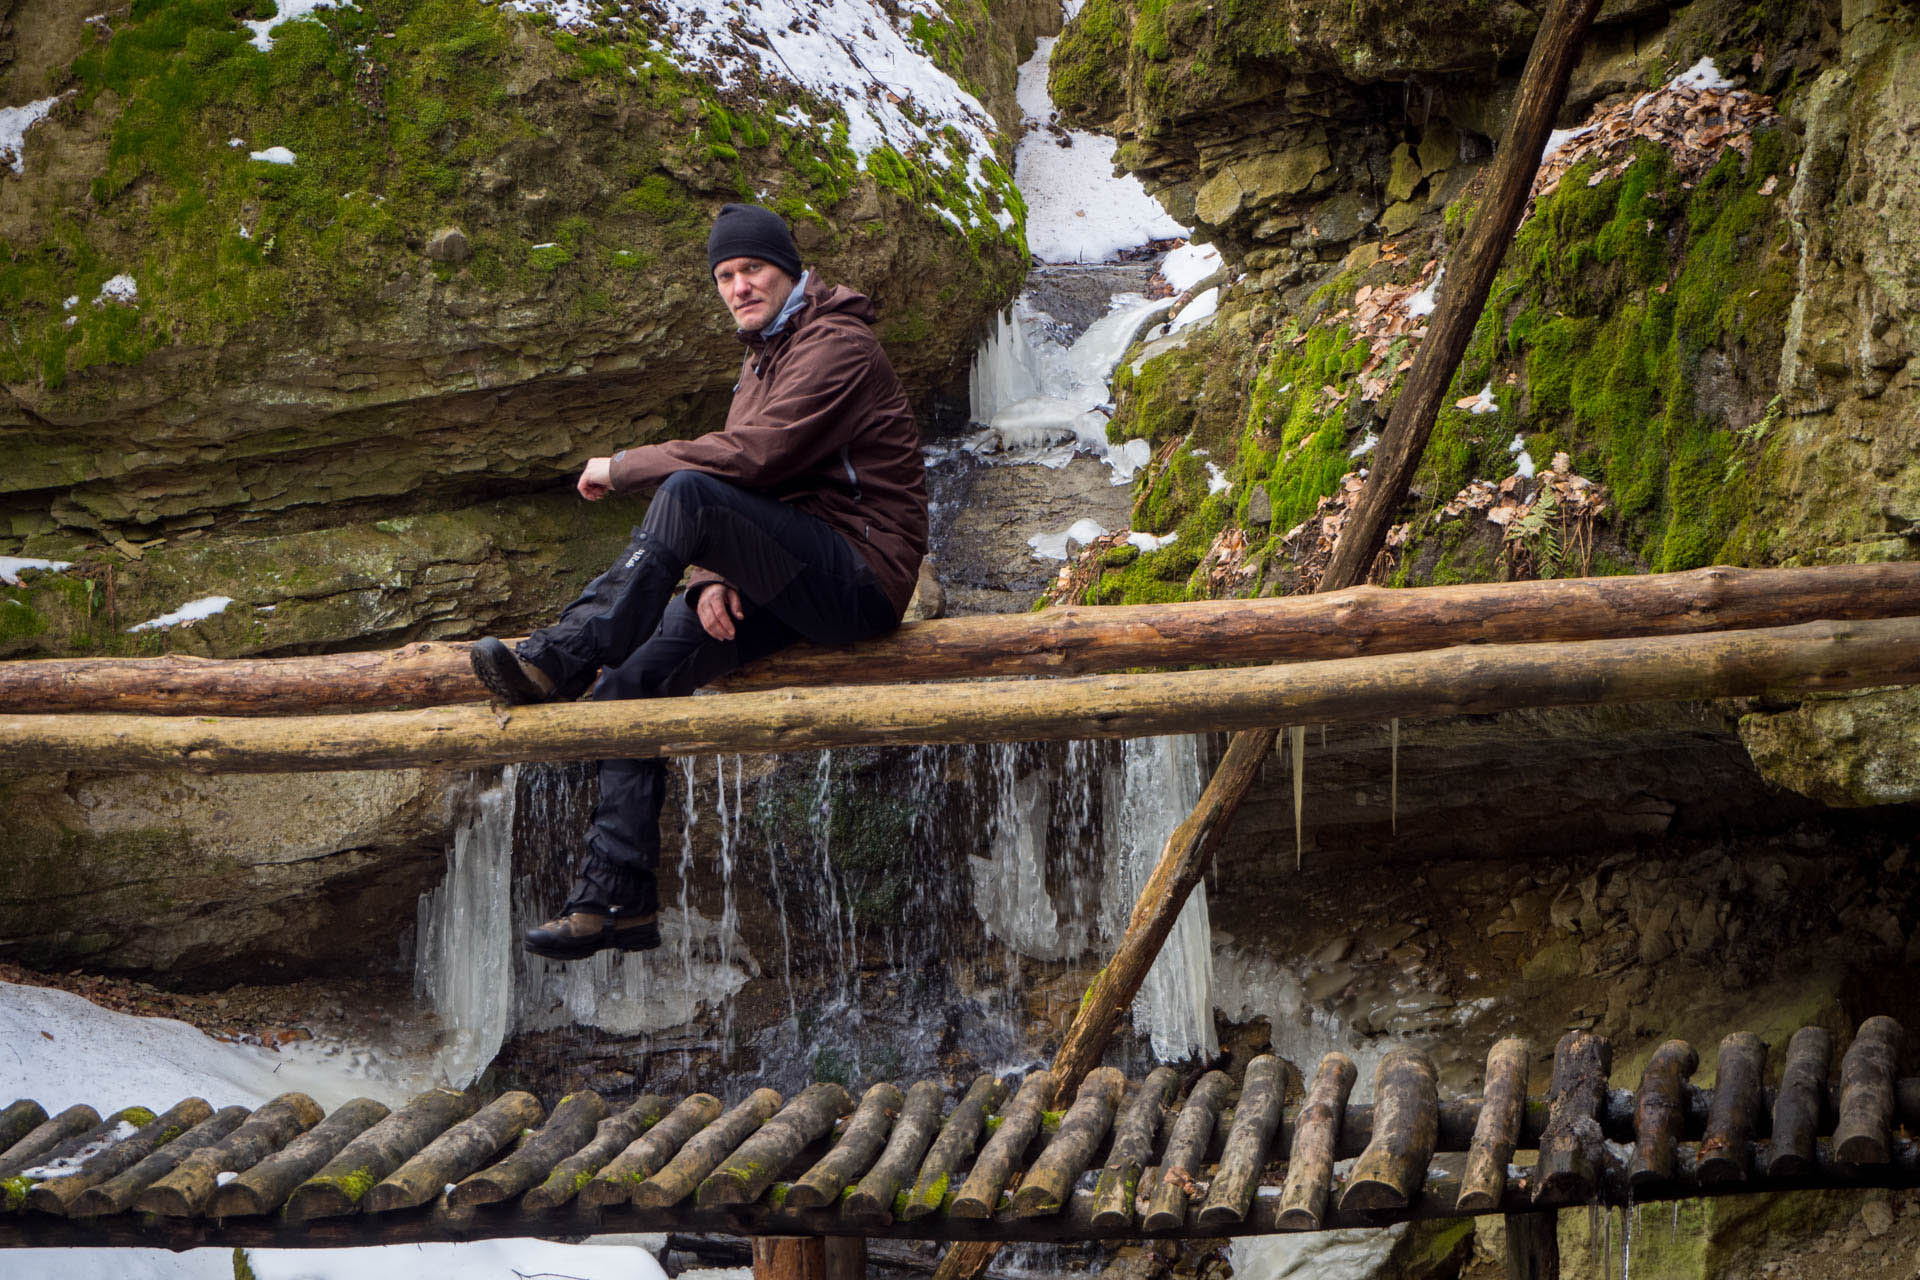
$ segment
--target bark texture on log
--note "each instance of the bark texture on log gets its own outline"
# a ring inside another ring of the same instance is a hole
[[[967,1178],[954,1198],[949,1212],[957,1218],[980,1219],[990,1217],[1027,1148],[1039,1132],[1054,1091],[1051,1073],[1043,1070],[1028,1075],[1001,1116],[999,1127],[983,1146]]]
[[[1142,1169],[1150,1162],[1161,1123],[1179,1085],[1179,1075],[1171,1067],[1156,1067],[1122,1110],[1107,1164],[1097,1182],[1094,1194],[1094,1225],[1109,1232],[1123,1229],[1132,1222]]]
[[[545,1180],[524,1194],[520,1205],[529,1212],[546,1212],[566,1203],[582,1190],[593,1176],[664,1119],[673,1103],[670,1098],[649,1094],[642,1096],[620,1113],[601,1120],[596,1127],[592,1140],[580,1149],[559,1162]]]
[[[1006,1095],[1006,1085],[992,1075],[981,1075],[972,1082],[967,1093],[946,1120],[920,1167],[915,1182],[895,1216],[904,1221],[913,1221],[932,1213],[941,1207],[949,1188],[950,1179],[972,1155],[989,1114],[997,1108]]]
[[[1610,1041],[1584,1031],[1570,1031],[1557,1043],[1548,1098],[1551,1118],[1541,1136],[1532,1196],[1536,1204],[1561,1204],[1592,1200],[1605,1159],[1604,1136],[1598,1119],[1605,1104],[1612,1059]]]
[[[639,1208],[665,1208],[679,1203],[694,1192],[702,1180],[781,1108],[782,1096],[770,1088],[761,1088],[688,1140],[678,1153],[657,1173],[634,1188],[632,1202]]]
[[[1157,1184],[1153,1189],[1142,1225],[1149,1232],[1172,1230],[1184,1224],[1193,1189],[1193,1177],[1205,1156],[1220,1110],[1233,1085],[1231,1079],[1220,1071],[1210,1071],[1193,1086],[1175,1118],[1162,1160]]]
[[[836,1083],[825,1082],[809,1085],[727,1157],[697,1188],[697,1205],[702,1208],[751,1203],[758,1200],[802,1150],[830,1132],[835,1122],[852,1108],[852,1101],[844,1087]]]
[[[1444,399],[1526,207],[1547,139],[1565,99],[1569,77],[1578,60],[1601,0],[1557,0],[1542,18],[1480,201],[1470,221],[1465,238],[1445,262],[1445,287],[1374,451],[1369,476],[1340,533],[1325,575],[1343,583],[1366,580],[1417,470]]]
[[[412,1208],[431,1202],[448,1184],[454,1184],[477,1169],[544,1118],[544,1109],[537,1098],[528,1092],[514,1091],[501,1096],[442,1134],[371,1189],[362,1203],[363,1211],[375,1213]]]
[[[324,1114],[318,1103],[304,1093],[288,1092],[268,1101],[221,1141],[194,1152],[169,1173],[155,1181],[136,1199],[135,1208],[169,1217],[189,1217],[203,1212],[213,1200],[219,1174],[248,1169],[318,1123]]]
[[[665,1117],[622,1151],[577,1192],[582,1203],[590,1207],[629,1202],[636,1188],[664,1168],[695,1135],[711,1124],[721,1115],[722,1103],[711,1095],[699,1092],[684,1099]]]
[[[787,1208],[799,1211],[834,1204],[850,1181],[872,1167],[904,1102],[904,1094],[892,1083],[881,1082],[868,1088],[838,1144],[789,1188],[786,1201]]]
[[[118,1175],[83,1192],[68,1207],[68,1217],[89,1217],[128,1212],[145,1188],[171,1172],[196,1151],[219,1142],[241,1125],[250,1113],[246,1107],[235,1106],[221,1109]]]
[[[478,1101],[460,1090],[432,1089],[414,1097],[398,1112],[390,1114],[347,1143],[320,1171],[295,1188],[285,1207],[286,1220],[296,1222],[353,1213],[371,1188],[445,1131],[474,1113]]]
[[[1638,1188],[1672,1178],[1676,1151],[1685,1127],[1685,1084],[1698,1066],[1698,1054],[1687,1041],[1668,1040],[1656,1049],[1644,1070],[1636,1100],[1635,1119],[1636,1146],[1628,1171],[1631,1185]]]
[[[28,1191],[25,1198],[25,1207],[32,1211],[63,1215],[83,1192],[124,1172],[171,1140],[209,1117],[213,1110],[204,1100],[193,1097],[183,1100],[124,1140],[115,1143],[88,1159],[71,1174],[41,1182]],[[111,1120],[106,1124],[117,1127],[116,1122]]]
[[[842,1212],[851,1221],[883,1224],[892,1220],[897,1197],[917,1172],[939,1126],[943,1096],[938,1084],[924,1079],[909,1087],[902,1113],[879,1160],[844,1201]]]
[[[1885,1164],[1889,1157],[1890,1130],[1895,1106],[1895,1067],[1903,1036],[1902,1026],[1890,1017],[1876,1016],[1863,1023],[1842,1060],[1840,1117],[1834,1135],[1834,1148],[1841,1159],[1856,1165]]]
[[[1227,1226],[1242,1222],[1255,1194],[1271,1143],[1280,1126],[1282,1109],[1293,1067],[1271,1054],[1258,1056],[1248,1063],[1225,1148],[1210,1186],[1209,1193],[1196,1218],[1204,1226]]]
[[[1293,1142],[1280,1203],[1279,1226],[1291,1230],[1316,1230],[1321,1226],[1332,1179],[1338,1135],[1346,1102],[1357,1077],[1357,1069],[1348,1056],[1335,1050],[1323,1056],[1295,1122]]]
[[[501,712],[485,706],[271,719],[97,715],[0,715],[0,768],[218,772],[293,772],[599,758],[778,752],[869,744],[967,743],[1121,737],[1216,730],[1251,730],[1269,740],[1276,724],[1374,722],[1400,717],[1483,713],[1516,708],[1797,693],[1920,683],[1920,618],[1858,622],[1820,622],[1767,630],[1560,644],[1461,647],[1442,651],[1257,668],[876,688],[857,693],[834,687],[704,697],[524,706]],[[1245,790],[1222,784],[1188,818],[1204,831],[1230,817]],[[1118,991],[1110,966],[1095,983],[1097,997]]]
[[[92,1106],[76,1104],[37,1124],[28,1133],[13,1144],[0,1159],[0,1179],[11,1178],[23,1170],[37,1166],[65,1141],[101,1126],[101,1116]]]
[[[314,1176],[348,1144],[391,1114],[384,1104],[361,1097],[342,1104],[309,1131],[215,1191],[212,1207],[213,1216],[222,1218],[263,1214],[277,1210],[299,1184]]]
[[[1494,1044],[1487,1057],[1484,1101],[1474,1129],[1457,1207],[1467,1212],[1490,1212],[1500,1204],[1506,1188],[1507,1167],[1520,1138],[1531,1068],[1532,1047],[1524,1038],[1508,1037]]]
[[[600,1095],[588,1089],[565,1095],[541,1129],[505,1159],[464,1177],[447,1195],[450,1207],[461,1209],[507,1200],[549,1177],[561,1160],[582,1150],[592,1139],[599,1125],[607,1116],[607,1105]]]
[[[1714,1094],[1706,1131],[1698,1152],[1698,1177],[1706,1183],[1744,1182],[1751,1176],[1753,1165],[1753,1137],[1764,1108],[1762,1086],[1768,1044],[1752,1033],[1738,1031],[1723,1038],[1718,1051]]]
[[[1803,1027],[1795,1033],[1788,1044],[1780,1087],[1776,1091],[1766,1172],[1773,1177],[1801,1177],[1815,1170],[1815,1140],[1823,1125],[1833,1038],[1823,1027]]]
[[[1021,1218],[1056,1215],[1069,1199],[1074,1182],[1089,1165],[1110,1129],[1125,1087],[1125,1075],[1112,1067],[1096,1068],[1081,1081],[1074,1102],[1065,1114],[1054,1137],[1028,1170],[1013,1198],[1013,1214]]]
[[[20,1099],[9,1105],[4,1111],[0,1111],[0,1160],[5,1160],[11,1148],[44,1123],[48,1118],[44,1109],[37,1101],[30,1099]]]
[[[1342,1210],[1368,1212],[1403,1209],[1420,1190],[1437,1141],[1438,1125],[1437,1071],[1427,1054],[1422,1050],[1403,1048],[1388,1053],[1376,1070],[1374,1139],[1354,1164],[1341,1199]]]
[[[1776,569],[1713,567],[1666,574],[1390,589],[1362,585],[1316,595],[1113,607],[1062,606],[1035,613],[946,619],[905,625],[883,637],[841,649],[797,645],[716,683],[729,691],[808,685],[885,683],[907,670],[920,679],[1082,675],[1161,666],[1257,664],[1421,651],[1465,643],[1549,642],[1774,626],[1821,619],[1920,615],[1920,564],[1897,563]],[[465,642],[426,642],[393,650],[268,659],[206,659],[176,653],[154,658],[81,658],[0,662],[0,711],[22,714],[98,711],[139,714],[273,715],[433,706],[485,701],[488,695],[471,673]]]

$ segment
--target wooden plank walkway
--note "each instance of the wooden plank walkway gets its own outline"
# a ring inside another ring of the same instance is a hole
[[[1328,1054],[1308,1082],[1274,1056],[1254,1058],[1237,1081],[1215,1070],[1187,1080],[1168,1067],[1131,1083],[1110,1067],[1088,1073],[1064,1113],[1045,1112],[1046,1073],[1011,1082],[981,1076],[952,1106],[938,1083],[874,1084],[857,1099],[837,1084],[814,1084],[789,1100],[766,1088],[730,1105],[703,1093],[678,1100],[650,1095],[616,1111],[591,1092],[568,1095],[548,1114],[529,1093],[486,1100],[449,1090],[429,1091],[396,1112],[363,1098],[326,1114],[305,1095],[287,1094],[251,1112],[186,1098],[161,1116],[73,1107],[52,1118],[30,1100],[0,1110],[0,1246],[312,1246],[685,1230],[760,1236],[867,1236],[950,1240],[1109,1240],[1254,1234],[1760,1191],[1920,1184],[1920,1080],[1895,1077],[1903,1031],[1890,1017],[1863,1023],[1830,1080],[1834,1041],[1822,1028],[1802,1028],[1785,1049],[1781,1080],[1764,1084],[1768,1045],[1746,1032],[1718,1045],[1714,1089],[1689,1084],[1700,1055],[1680,1040],[1659,1047],[1634,1091],[1610,1090],[1611,1045],[1584,1031],[1560,1039],[1544,1097],[1529,1097],[1532,1047],[1516,1038],[1492,1046],[1481,1096],[1442,1100],[1425,1053],[1400,1048],[1380,1062],[1370,1104],[1347,1105],[1357,1072],[1343,1054]]]

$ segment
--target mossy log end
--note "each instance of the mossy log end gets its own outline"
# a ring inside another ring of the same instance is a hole
[[[906,1098],[894,1084],[883,1082],[872,1085],[866,1092],[840,1140],[829,1153],[789,1187],[785,1207],[796,1212],[833,1204],[852,1180],[872,1167]]]
[[[1013,1216],[1023,1218],[1055,1215],[1063,1209],[1080,1174],[1088,1168],[1110,1128],[1126,1086],[1125,1076],[1113,1067],[1096,1068],[1081,1081],[1075,1100],[1064,1116],[1055,1135],[1025,1175],[1013,1198]]]
[[[217,1111],[185,1133],[166,1143],[123,1172],[81,1193],[68,1207],[68,1217],[92,1217],[128,1212],[146,1188],[170,1173],[195,1152],[220,1142],[241,1125],[249,1115],[248,1107],[232,1106]]]
[[[561,1160],[582,1150],[595,1134],[597,1126],[607,1117],[607,1105],[602,1097],[589,1089],[565,1095],[545,1124],[527,1142],[502,1161],[464,1177],[446,1196],[451,1208],[459,1210],[502,1201],[525,1191],[549,1176]]]
[[[1323,1057],[1295,1121],[1295,1131],[1279,1208],[1278,1225],[1289,1230],[1317,1230],[1321,1226],[1332,1181],[1337,1142],[1348,1097],[1357,1078],[1357,1068],[1346,1055],[1334,1050]]]
[[[461,1091],[439,1088],[415,1096],[399,1111],[386,1116],[347,1143],[318,1172],[294,1188],[283,1211],[288,1222],[297,1222],[354,1213],[374,1186],[452,1126],[474,1113],[479,1100]]]
[[[1891,1017],[1877,1016],[1863,1023],[1842,1061],[1839,1122],[1834,1135],[1835,1150],[1841,1159],[1855,1165],[1878,1165],[1888,1162],[1896,1091],[1895,1067],[1904,1033],[1900,1024]]]
[[[698,1185],[696,1204],[703,1209],[756,1202],[805,1148],[831,1131],[835,1122],[853,1108],[852,1100],[844,1087],[837,1083],[826,1082],[809,1085],[747,1139]]]
[[[1051,1074],[1043,1070],[1029,1074],[1002,1115],[998,1128],[984,1145],[968,1177],[951,1203],[950,1214],[957,1218],[984,1219],[991,1216],[1030,1143],[1039,1132],[1054,1092]]]
[[[1521,1135],[1532,1056],[1531,1044],[1521,1037],[1508,1037],[1496,1043],[1488,1053],[1483,1103],[1470,1144],[1458,1206],[1462,1211],[1489,1212],[1499,1207],[1505,1192],[1507,1167]]]
[[[717,1166],[781,1108],[781,1094],[763,1087],[687,1141],[680,1151],[657,1173],[635,1187],[631,1202],[640,1209],[666,1208],[684,1201]]]
[[[1121,1231],[1133,1221],[1141,1173],[1152,1156],[1156,1137],[1179,1084],[1179,1075],[1171,1067],[1156,1067],[1125,1104],[1115,1128],[1115,1136],[1106,1165],[1095,1185],[1093,1224],[1102,1231]]]
[[[1833,1043],[1831,1033],[1821,1027],[1802,1027],[1789,1041],[1772,1117],[1767,1173],[1771,1177],[1807,1176],[1816,1170],[1815,1141],[1824,1121]]]
[[[227,1218],[266,1214],[279,1208],[298,1185],[312,1177],[352,1141],[389,1116],[389,1108],[373,1099],[357,1098],[343,1104],[296,1140],[238,1175],[234,1180],[216,1188],[210,1210],[216,1218]]]
[[[1246,730],[1257,739],[1279,724],[1378,722],[1398,717],[1487,713],[1508,709],[1794,693],[1920,683],[1920,617],[1858,622],[1819,622],[1768,630],[1557,644],[1467,646],[1434,652],[1222,670],[846,689],[829,687],[712,696],[518,707],[505,714],[484,706],[267,719],[104,715],[0,715],[0,768],[216,772],[292,772],[734,752],[757,753],[849,746],[1109,738],[1196,731]],[[1245,792],[1216,790],[1183,825],[1224,821]],[[1111,963],[1095,986],[1095,1000],[1118,990]],[[1054,1072],[1093,1065],[1075,1058]],[[1221,768],[1238,758],[1231,743]]]
[[[939,1210],[946,1198],[951,1177],[972,1157],[988,1116],[1004,1101],[1007,1091],[1005,1083],[990,1075],[981,1075],[974,1080],[966,1093],[942,1126],[920,1167],[913,1185],[895,1214],[903,1221],[913,1221]]]
[[[1373,1139],[1353,1166],[1340,1202],[1343,1211],[1371,1212],[1404,1209],[1423,1184],[1438,1138],[1437,1070],[1424,1050],[1401,1048],[1388,1053],[1376,1070]]]
[[[450,1128],[371,1189],[362,1203],[363,1212],[377,1213],[418,1207],[435,1199],[443,1189],[470,1174],[544,1118],[544,1108],[531,1093],[516,1091],[500,1095],[477,1113]]]
[[[922,1080],[909,1087],[901,1114],[877,1163],[845,1196],[841,1214],[851,1222],[881,1226],[892,1221],[896,1199],[915,1174],[938,1129],[943,1098],[940,1088],[934,1081]]]
[[[137,1209],[170,1217],[190,1217],[202,1213],[214,1199],[219,1174],[248,1169],[318,1123],[325,1114],[317,1102],[304,1093],[290,1092],[270,1100],[225,1138],[188,1156],[179,1166],[150,1185],[134,1203]]]
[[[1220,1110],[1232,1088],[1232,1079],[1220,1071],[1210,1071],[1194,1085],[1175,1118],[1161,1162],[1159,1180],[1151,1194],[1143,1225],[1148,1232],[1173,1231],[1184,1223],[1193,1188],[1192,1179],[1206,1153]]]
[[[1685,1124],[1685,1083],[1698,1066],[1698,1054],[1689,1043],[1678,1039],[1664,1042],[1655,1051],[1644,1070],[1635,1103],[1634,1129],[1636,1136],[1635,1149],[1628,1171],[1630,1183],[1637,1189],[1669,1179],[1674,1175],[1675,1157]]]
[[[1280,1127],[1282,1106],[1292,1078],[1293,1066],[1273,1055],[1258,1055],[1248,1064],[1226,1144],[1210,1186],[1208,1197],[1198,1212],[1197,1221],[1204,1226],[1229,1226],[1243,1221],[1255,1195],[1271,1144]]]
[[[685,1098],[664,1118],[631,1143],[577,1190],[581,1204],[593,1207],[630,1202],[635,1188],[664,1168],[694,1136],[716,1120],[724,1109],[718,1098],[703,1092]]]
[[[649,1094],[641,1097],[620,1113],[600,1120],[590,1142],[558,1163],[542,1183],[525,1193],[520,1203],[522,1208],[534,1214],[549,1211],[569,1202],[586,1187],[594,1176],[666,1117],[674,1104],[671,1098]]]
[[[168,1142],[209,1117],[213,1109],[203,1100],[196,1097],[185,1099],[123,1140],[114,1143],[85,1161],[73,1173],[39,1183],[26,1194],[25,1208],[37,1212],[65,1215],[75,1200],[88,1189],[113,1178],[130,1168]],[[111,1118],[105,1125],[117,1127]]]

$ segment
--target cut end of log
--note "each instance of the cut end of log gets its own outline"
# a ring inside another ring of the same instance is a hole
[[[198,1213],[198,1206],[178,1187],[159,1185],[148,1187],[136,1200],[133,1206],[136,1210],[168,1217],[189,1217]]]
[[[1457,1209],[1462,1213],[1479,1215],[1500,1211],[1500,1202],[1498,1197],[1483,1191],[1469,1191],[1462,1194],[1456,1202]]]
[[[1283,1231],[1316,1231],[1322,1226],[1318,1215],[1304,1209],[1288,1209],[1277,1216],[1276,1225]]]
[[[1371,1180],[1364,1180],[1350,1183],[1342,1195],[1340,1205],[1342,1212],[1374,1212],[1403,1210],[1407,1207],[1408,1198],[1389,1182]]]
[[[1196,1220],[1201,1226],[1212,1227],[1228,1227],[1236,1225],[1243,1221],[1244,1216],[1235,1206],[1224,1204],[1208,1204],[1197,1213]]]
[[[582,1204],[592,1207],[599,1207],[627,1203],[633,1193],[630,1185],[608,1180],[595,1179],[588,1182],[577,1192],[577,1198]]]
[[[1862,1166],[1888,1164],[1891,1157],[1887,1142],[1868,1135],[1854,1135],[1841,1142],[1836,1151],[1838,1158],[1846,1163]]]
[[[218,1188],[210,1207],[210,1213],[216,1218],[255,1216],[268,1211],[252,1188],[236,1181]]]

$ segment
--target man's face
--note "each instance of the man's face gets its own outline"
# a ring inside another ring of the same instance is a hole
[[[777,316],[792,290],[796,280],[777,266],[756,258],[742,257],[724,260],[714,269],[714,278],[720,295],[740,331],[756,331],[763,328]]]

